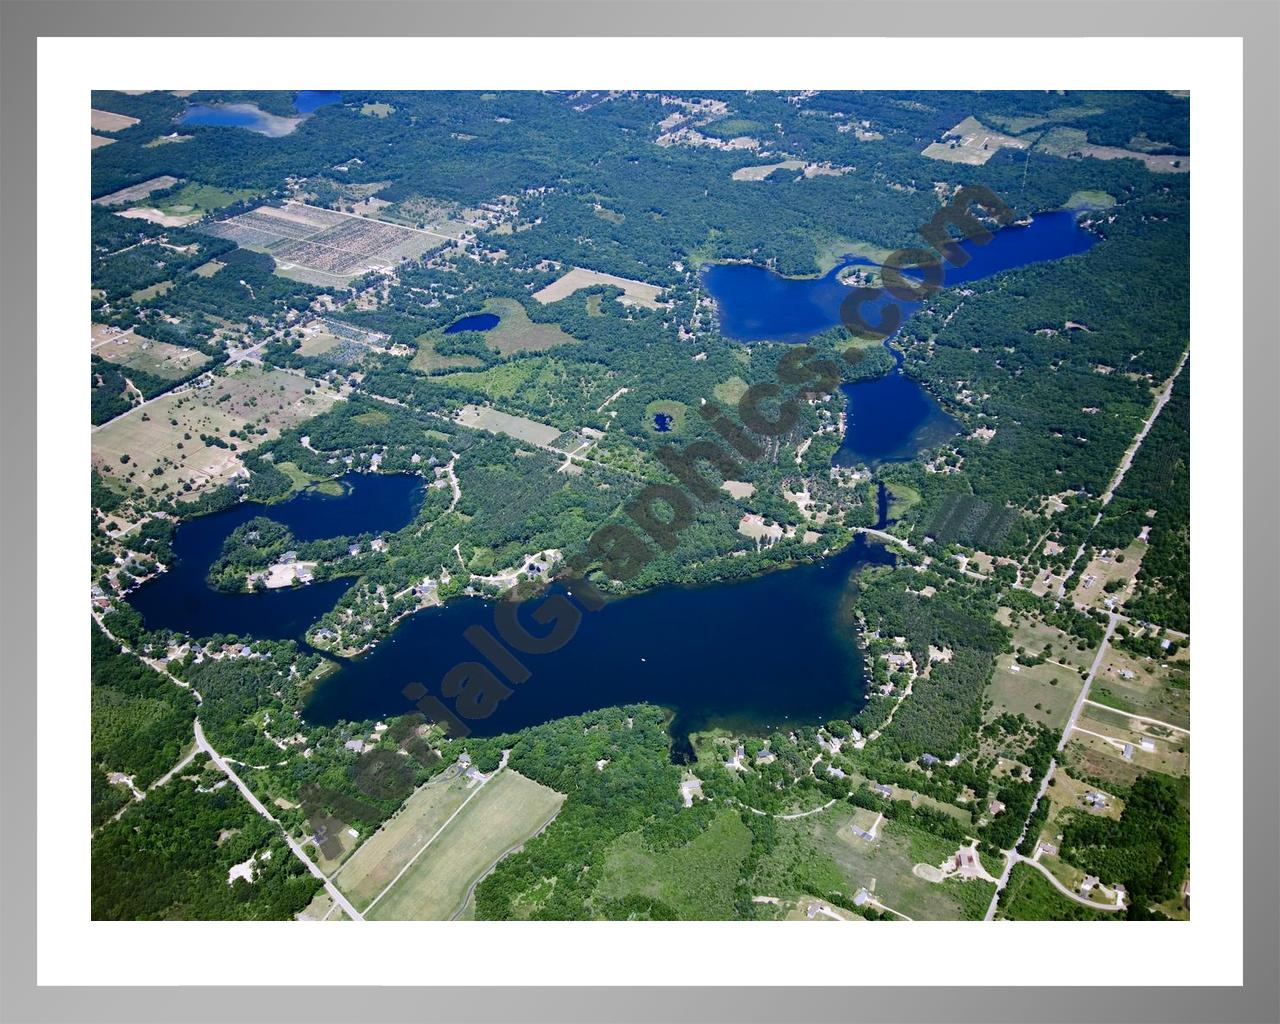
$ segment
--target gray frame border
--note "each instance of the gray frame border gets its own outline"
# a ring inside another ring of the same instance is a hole
[[[7,1021],[287,1021],[404,1020],[530,1021],[765,1020],[1248,1022],[1280,1021],[1280,926],[1275,869],[1280,860],[1280,787],[1273,758],[1280,711],[1274,650],[1280,571],[1276,526],[1280,497],[1279,347],[1276,342],[1274,288],[1279,276],[1280,207],[1274,181],[1280,153],[1275,127],[1280,121],[1280,6],[1273,0],[1033,0],[954,3],[941,0],[796,0],[785,5],[757,0],[658,0],[626,3],[579,0],[370,0],[228,0],[186,3],[133,0],[0,0],[0,236],[3,339],[0,343],[0,456],[3,466],[0,632],[5,668],[0,704],[0,786],[6,828],[0,829],[0,1019]],[[1245,172],[1244,531],[1245,738],[1254,759],[1244,775],[1244,986],[1236,988],[750,988],[535,988],[35,987],[35,793],[30,784],[35,728],[35,547],[19,539],[36,535],[35,340],[36,39],[42,36],[389,36],[689,35],[901,37],[920,36],[1226,36],[1244,38]],[[1105,17],[1082,20],[1082,10]]]

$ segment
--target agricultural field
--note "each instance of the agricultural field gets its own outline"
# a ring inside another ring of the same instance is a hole
[[[363,911],[392,881],[417,853],[441,828],[475,790],[479,783],[466,777],[458,765],[450,767],[415,790],[405,802],[343,865],[334,878],[334,882],[359,910]]]
[[[100,131],[113,132],[119,131],[139,123],[139,119],[134,117],[97,109],[91,109],[91,128],[96,132]]]
[[[923,150],[921,155],[934,159],[972,165],[983,165],[1002,148],[1024,150],[1029,148],[1032,140],[1022,139],[998,132],[985,126],[971,115],[943,134],[942,141],[932,143]]]
[[[473,887],[497,862],[536,834],[557,814],[565,797],[504,767],[483,788],[476,790],[461,810],[392,887],[372,907],[367,916],[375,920],[446,920],[463,911]]]
[[[96,348],[94,353],[106,360],[131,370],[138,370],[169,380],[177,380],[188,376],[211,361],[210,357],[196,350],[149,339],[130,331],[120,335]]]
[[[662,289],[655,285],[582,268],[575,267],[563,276],[534,294],[533,298],[540,303],[547,304],[562,300],[580,289],[601,285],[607,285],[621,289],[625,293],[617,298],[619,302],[651,309],[663,308],[657,298]]]
[[[159,201],[156,206],[161,212],[174,216],[197,214],[201,216],[221,209],[234,203],[249,199],[258,193],[252,189],[223,189],[211,185],[188,182],[174,194]]]
[[[282,206],[265,205],[206,227],[208,233],[234,242],[243,248],[272,255],[279,273],[319,285],[344,285],[352,278],[373,270],[387,271],[405,259],[416,258],[450,240],[446,237],[369,218],[289,202]]]
[[[118,190],[93,200],[94,205],[104,206],[129,205],[139,202],[154,192],[168,189],[177,184],[180,179],[170,175],[161,175]]]
[[[1140,161],[1151,171],[1157,173],[1187,173],[1190,169],[1190,156],[1177,154],[1153,154],[1115,147],[1090,144],[1087,140],[1087,133],[1082,129],[1067,127],[1057,127],[1046,132],[1036,143],[1035,150],[1070,159],[1094,158],[1100,160],[1133,159]]]
[[[113,144],[116,140],[108,137],[100,136],[91,134],[91,150],[96,149]]]
[[[326,410],[338,396],[330,389],[295,373],[243,364],[233,373],[215,375],[205,387],[190,386],[164,395],[94,430],[91,460],[108,481],[140,486],[152,493],[181,490],[189,483],[193,491],[208,483],[222,483],[243,472],[237,453],[278,436],[281,431]],[[231,431],[249,432],[249,439],[231,437]]]
[[[538,447],[549,447],[561,433],[558,428],[537,422],[524,417],[512,415],[491,408],[472,405],[465,405],[454,418],[461,425],[494,433],[500,433]]]

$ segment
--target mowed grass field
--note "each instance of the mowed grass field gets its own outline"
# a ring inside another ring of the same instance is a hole
[[[95,354],[108,361],[129,369],[142,371],[165,379],[174,380],[184,377],[209,363],[211,359],[200,351],[145,338],[132,332],[128,332],[94,350]]]
[[[1023,714],[1034,723],[1060,730],[1065,726],[1072,707],[1083,685],[1083,680],[1076,669],[1049,662],[1031,666],[1017,664],[1013,654],[1004,654],[999,656],[985,695],[993,703],[987,718],[994,718],[1006,713]]]
[[[191,387],[162,396],[94,430],[92,437],[92,463],[108,481],[128,486],[139,485],[153,493],[165,489],[181,491],[184,480],[193,483],[193,494],[201,483],[229,480],[241,467],[238,454],[279,435],[284,430],[329,408],[338,397],[331,389],[299,374],[244,364],[227,375],[214,375],[211,387]],[[230,438],[230,430],[244,431],[247,427],[253,430],[251,441]],[[229,447],[205,444],[200,435],[220,437]]]
[[[468,405],[461,407],[455,419],[461,425],[494,433],[500,433],[529,444],[545,447],[551,444],[561,433],[560,429],[523,417],[504,413],[492,408]]]
[[[415,790],[405,802],[347,861],[332,880],[359,910],[363,911],[409,862],[415,853],[427,843],[472,793],[480,783],[468,779],[456,768],[449,768]]]
[[[377,920],[446,920],[463,909],[471,886],[507,853],[529,839],[557,814],[565,796],[504,768],[481,789],[473,794],[454,818],[387,893],[370,910],[367,917]]]

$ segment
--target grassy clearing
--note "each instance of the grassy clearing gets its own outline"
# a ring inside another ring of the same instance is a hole
[[[395,109],[392,105],[385,103],[380,102],[376,103],[364,103],[360,111],[362,115],[382,119],[394,113]]]
[[[328,496],[340,496],[345,493],[343,485],[338,481],[331,478],[315,476],[304,471],[294,463],[286,461],[278,464],[277,468],[289,478],[291,483],[291,489],[287,497],[304,490],[310,490]]]
[[[95,349],[95,354],[108,361],[132,370],[139,370],[167,380],[177,380],[185,377],[209,363],[210,357],[196,350],[148,339],[130,331],[119,336],[115,342],[106,344]]]
[[[1189,775],[1190,757],[1190,738],[1188,734],[1175,732],[1159,725],[1135,719],[1124,713],[1090,704],[1085,706],[1078,723],[1079,728],[1132,746],[1132,763],[1143,770],[1155,770],[1171,776]],[[1107,742],[1092,735],[1074,734],[1089,745],[1105,746]],[[1155,749],[1147,749],[1142,746],[1143,741]],[[1113,747],[1118,758],[1121,752]]]
[[[676,401],[666,400],[658,400],[648,404],[645,409],[645,426],[651,433],[675,435],[681,433],[687,409],[684,404]],[[667,430],[659,430],[656,418],[660,416],[669,417],[665,423]]]
[[[1116,198],[1104,191],[1094,190],[1078,190],[1071,195],[1063,206],[1067,210],[1085,210],[1106,209],[1116,205]]]
[[[557,345],[574,343],[575,339],[553,324],[541,324],[533,322],[520,302],[507,298],[494,298],[484,302],[484,311],[498,315],[500,319],[499,324],[486,334],[486,342],[501,355],[506,356],[519,352],[532,351],[543,351]]]
[[[978,903],[977,894],[963,892],[947,883],[928,882],[912,873],[916,863],[939,864],[955,851],[954,845],[918,830],[884,821],[875,841],[867,842],[854,836],[850,828],[856,809],[839,803],[828,811],[805,819],[777,822],[779,842],[763,861],[752,883],[754,892],[791,896],[803,892],[822,894],[838,891],[851,898],[859,888],[867,888],[880,903],[916,920],[960,920],[969,915],[969,905]]]
[[[131,293],[131,298],[133,302],[142,303],[167,293],[174,285],[173,280],[165,280],[143,289],[137,290]]]
[[[194,273],[198,276],[204,278],[212,277],[225,267],[225,264],[217,260],[211,260],[195,268]]]
[[[877,265],[883,264],[893,251],[866,241],[853,240],[837,237],[826,237],[816,243],[815,258],[819,268],[819,276],[824,275],[841,263],[849,256],[862,257]]]
[[[720,402],[730,406],[736,406],[748,388],[747,382],[741,377],[734,375],[714,387],[713,394]]]
[[[1189,665],[1185,662],[1168,663],[1134,657],[1112,647],[1108,650],[1090,693],[1090,699],[1128,713],[1146,716],[1183,728],[1190,728],[1190,710]]]
[[[359,849],[346,863],[334,878],[335,884],[362,912],[406,865],[417,851],[432,838],[479,784],[465,777],[460,771],[449,769],[416,789],[405,802]]]
[[[644,896],[662,903],[679,917],[688,920],[717,920],[734,918],[734,891],[742,864],[751,849],[751,835],[736,812],[727,810],[720,813],[701,835],[680,847],[655,853],[647,847],[639,833],[629,833],[614,841],[606,852],[602,874],[593,898],[595,902],[632,896]]]
[[[1044,876],[1031,866],[1019,863],[1014,866],[1006,888],[1002,894],[996,917],[1003,920],[1069,920],[1073,921],[1121,919],[1120,915],[1093,911],[1061,895]]]
[[[450,823],[373,908],[369,917],[378,920],[445,920],[463,908],[469,888],[509,851],[526,841],[558,812],[565,796],[505,768],[467,802]]]
[[[886,483],[886,488],[889,498],[887,513],[887,519],[898,519],[922,500],[920,492],[914,488],[902,483]]]
[[[561,433],[560,429],[522,417],[508,414],[491,408],[467,405],[458,411],[456,421],[467,427],[503,434],[526,443],[542,447],[549,446]]]
[[[159,201],[156,205],[162,212],[172,215],[182,215],[194,213],[203,214],[222,209],[236,202],[251,198],[257,194],[256,190],[248,189],[225,190],[211,185],[188,182],[174,194]]]
[[[1005,713],[1023,714],[1034,723],[1045,725],[1059,731],[1065,726],[1072,707],[1083,685],[1083,680],[1076,671],[1049,662],[1033,666],[1019,665],[1010,653],[999,657],[985,695],[992,705],[988,718],[993,718]]]

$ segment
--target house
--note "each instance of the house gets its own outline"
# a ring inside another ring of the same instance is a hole
[[[891,786],[883,784],[873,784],[871,788],[877,794],[887,799],[891,799],[893,795],[893,790]]]
[[[842,770],[829,764],[827,767],[827,774],[834,777],[842,779],[846,778],[846,773]]]
[[[380,537],[375,539],[371,542],[371,549],[376,552],[381,552],[387,550],[387,541],[383,538]]]
[[[940,759],[936,756],[929,753],[925,753],[920,758],[920,763],[926,767],[931,767],[940,763]]]
[[[1156,745],[1153,739],[1147,738],[1143,738],[1139,740],[1139,745],[1142,750],[1146,752],[1154,752],[1156,749]]]
[[[1127,760],[1132,760],[1133,756],[1133,748],[1132,744],[1125,743],[1123,747],[1122,754],[1123,758]]]
[[[851,831],[856,837],[864,840],[870,842],[874,841],[875,837],[873,834],[862,829],[855,825],[851,825]]]
[[[298,554],[294,549],[283,553],[279,558],[280,563],[289,563],[297,560]]]
[[[998,800],[992,799],[989,804],[987,809],[992,816],[996,816],[1005,810],[1005,805]]]
[[[365,744],[363,739],[358,738],[356,739],[349,740],[344,743],[345,749],[351,750],[358,754],[364,751]]]
[[[1083,797],[1084,802],[1095,809],[1104,809],[1107,805],[1107,798],[1106,794],[1095,791],[1087,791]]]
[[[348,548],[348,554],[352,556],[358,555],[361,550],[361,545],[358,543],[353,543]]]
[[[1042,853],[1056,856],[1059,852],[1057,847],[1053,844],[1043,841],[1039,843],[1039,848]]]
[[[870,894],[866,888],[859,888],[853,898],[854,905],[860,907],[867,903],[871,898]]]
[[[767,747],[758,752],[755,758],[756,765],[766,765],[774,762],[777,758],[773,751]]]

